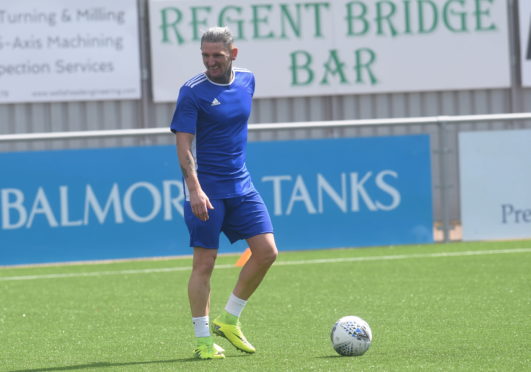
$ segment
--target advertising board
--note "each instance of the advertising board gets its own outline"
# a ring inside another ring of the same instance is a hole
[[[187,231],[183,219],[184,190],[174,146],[141,147],[8,153],[0,154],[0,265],[185,255],[191,254]],[[248,143],[248,163],[256,188],[260,191],[272,218],[279,250],[287,250],[416,243],[427,243],[433,240],[429,136],[384,137],[262,142]],[[237,252],[245,249],[244,242],[231,246],[223,236],[219,252]]]

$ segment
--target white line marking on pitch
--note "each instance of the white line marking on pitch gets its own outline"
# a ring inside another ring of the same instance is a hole
[[[531,253],[531,248],[518,248],[514,249],[496,250],[452,252],[447,252],[423,254],[414,254],[358,257],[350,257],[338,258],[283,261],[276,262],[273,266],[303,265],[308,264],[335,263],[351,262],[396,260],[422,258],[457,257],[467,256],[505,254],[524,253]],[[77,273],[66,273],[35,275],[0,277],[0,281],[14,281],[44,279],[64,278],[81,277],[92,277],[114,275],[128,275],[158,273],[186,271],[190,271],[191,267],[185,267],[128,270],[108,271]],[[232,264],[225,264],[221,265],[216,265],[216,269],[224,269],[237,268]]]

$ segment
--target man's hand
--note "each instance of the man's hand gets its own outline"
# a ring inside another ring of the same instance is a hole
[[[202,221],[207,221],[209,218],[208,209],[214,209],[207,195],[203,192],[197,176],[195,160],[191,150],[194,135],[189,133],[181,132],[176,132],[176,139],[177,151],[182,173],[190,194],[190,203],[193,214]]]
[[[202,221],[207,221],[209,218],[208,209],[214,209],[207,195],[201,190],[197,192],[190,193],[190,203],[193,214]]]

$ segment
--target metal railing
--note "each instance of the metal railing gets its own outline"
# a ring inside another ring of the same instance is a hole
[[[436,125],[451,124],[484,122],[491,121],[512,121],[531,120],[531,113],[514,113],[508,114],[469,115],[457,116],[437,116],[405,118],[383,119],[348,120],[303,122],[248,124],[249,131],[279,130],[298,129],[317,129],[347,127],[372,126],[407,125],[435,124]],[[156,128],[122,129],[110,130],[73,131],[55,132],[28,133],[12,134],[0,134],[0,143],[5,142],[60,140],[124,137],[153,136],[171,134],[168,127]]]
[[[438,136],[438,168],[440,183],[433,186],[439,188],[440,195],[441,227],[444,242],[449,241],[451,228],[449,208],[449,189],[455,186],[449,181],[449,162],[447,158],[451,152],[449,148],[448,126],[466,123],[499,122],[513,122],[531,120],[531,113],[513,113],[509,114],[468,115],[458,116],[440,116],[405,118],[385,119],[350,120],[303,122],[248,124],[249,131],[264,131],[336,128],[407,125],[436,125]],[[172,134],[167,126],[160,128],[151,128],[129,129],[83,131],[73,131],[38,133],[4,134],[0,136],[0,143],[38,141],[85,139],[103,138],[159,136]]]

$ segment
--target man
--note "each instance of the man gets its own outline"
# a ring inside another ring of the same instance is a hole
[[[243,267],[225,308],[225,312],[213,320],[213,332],[225,338],[238,349],[247,353],[255,353],[255,347],[247,341],[241,330],[239,317],[247,301],[259,285],[278,254],[273,234],[272,224],[264,202],[253,186],[246,164],[247,124],[250,113],[255,81],[252,73],[246,69],[233,68],[232,63],[238,55],[238,50],[233,43],[233,38],[229,30],[223,27],[215,27],[207,30],[202,36],[201,45],[202,58],[206,71],[187,81],[181,88],[170,129],[176,134],[177,153],[185,184],[184,216],[190,235],[190,245],[193,249],[193,266],[188,285],[188,293],[197,345],[193,355],[200,359],[224,359],[224,350],[213,342],[209,326],[210,294],[210,280],[218,250],[220,233],[224,233],[232,243],[245,238],[252,253],[250,258]]]

